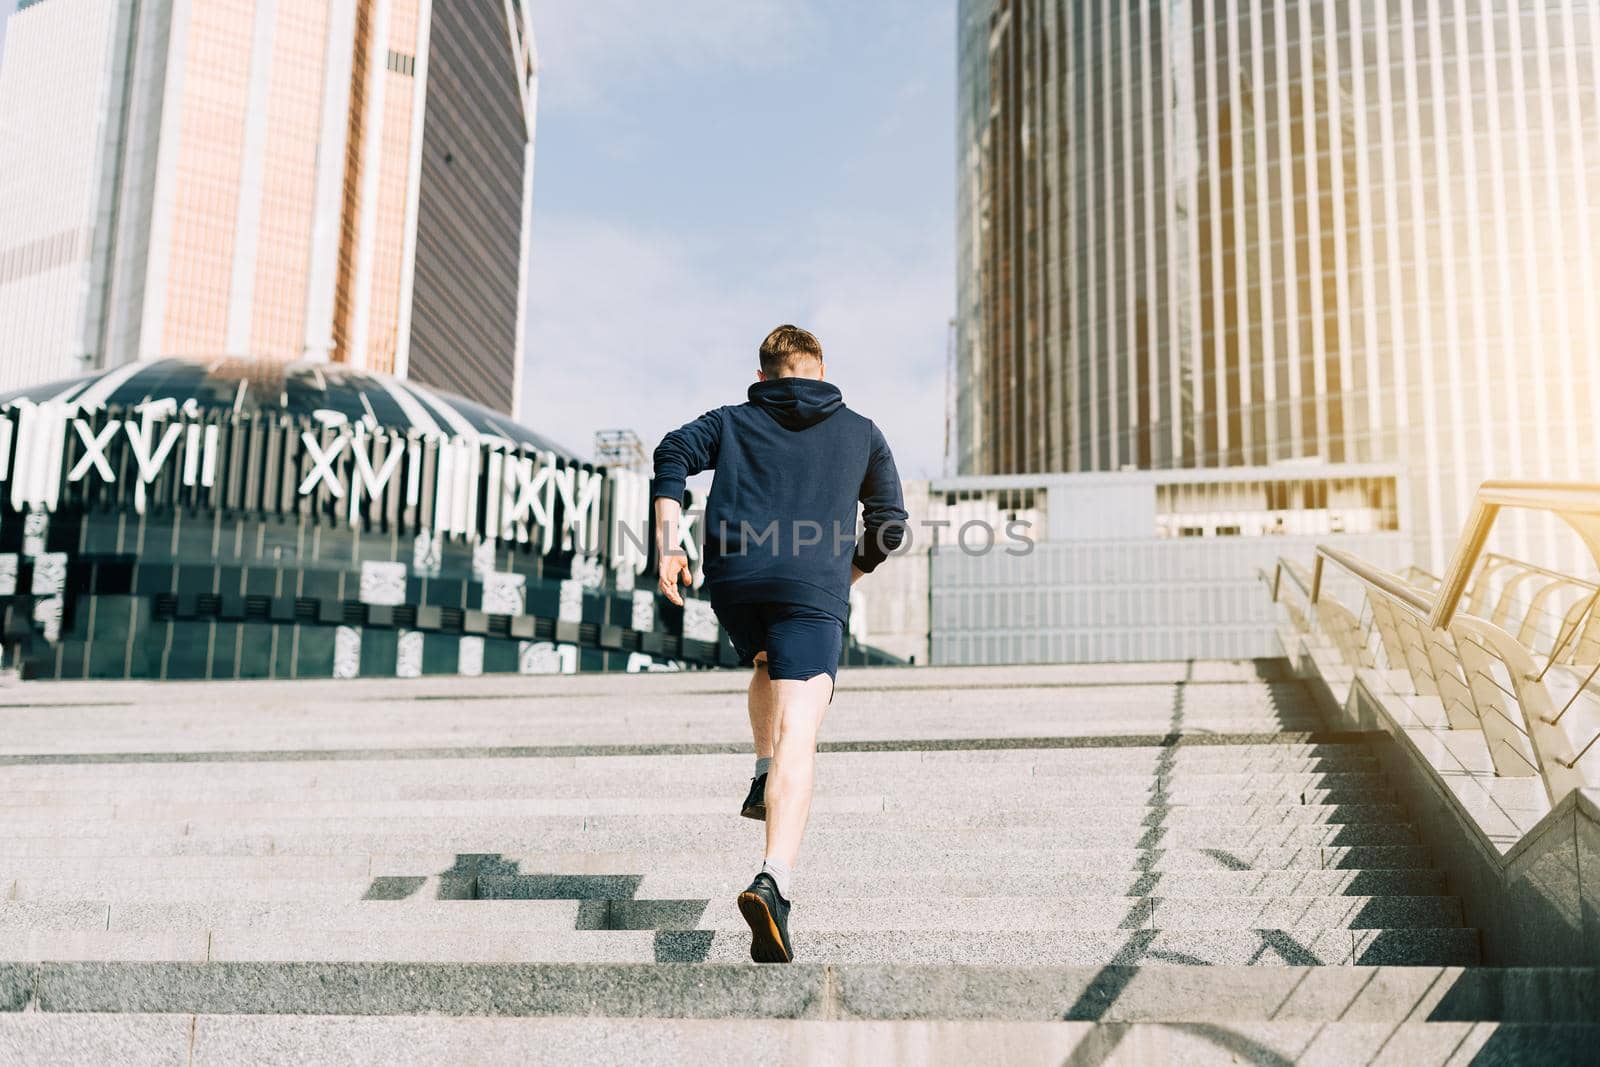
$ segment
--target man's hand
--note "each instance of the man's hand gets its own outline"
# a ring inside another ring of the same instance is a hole
[[[679,607],[683,606],[683,599],[678,587],[680,583],[685,586],[693,585],[692,571],[686,555],[680,549],[672,554],[663,556],[658,567],[659,574],[658,589],[671,602]]]
[[[654,502],[656,524],[659,590],[671,603],[680,606],[684,603],[678,585],[693,586],[693,577],[687,556],[680,543],[679,524],[681,517],[681,502],[667,497],[657,497]]]

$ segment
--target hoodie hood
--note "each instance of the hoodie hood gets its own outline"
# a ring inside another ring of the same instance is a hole
[[[822,422],[844,407],[841,391],[834,385],[822,380],[787,377],[757,382],[749,386],[748,397],[750,404],[765,411],[784,428],[790,430],[803,430]]]

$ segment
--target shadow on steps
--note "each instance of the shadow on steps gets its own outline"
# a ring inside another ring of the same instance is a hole
[[[655,931],[655,961],[682,963],[707,961],[714,931],[697,929],[710,900],[704,899],[649,900],[635,897],[643,878],[639,875],[547,874],[521,871],[520,864],[495,853],[456,855],[453,865],[437,875],[436,899],[481,901],[510,900],[573,900],[579,904],[574,929],[585,931]],[[393,901],[411,899],[426,887],[431,876],[382,876],[373,879],[362,900]]]

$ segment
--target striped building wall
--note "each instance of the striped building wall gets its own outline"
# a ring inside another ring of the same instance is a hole
[[[504,3],[479,0],[471,3],[433,4],[415,232],[414,277],[407,373],[446,390],[505,412],[516,402],[510,393],[520,352],[518,311],[524,299],[523,226],[525,172],[530,133],[516,57],[506,40]]]
[[[1477,483],[1491,477],[1594,480],[1600,473],[1600,306],[1594,298],[1600,255],[1600,5],[1589,0],[1166,0],[965,0],[960,4],[957,462],[970,474],[1232,467],[1296,461],[1405,463],[1409,469],[1414,561],[1437,569],[1458,534]],[[1525,558],[1548,559],[1564,548],[1555,524],[1512,518],[1507,549]]]
[[[92,368],[99,349],[97,295],[104,282],[106,201],[116,178],[112,162],[120,152],[123,84],[126,68],[129,25],[126,6],[94,0],[50,0],[12,15],[7,35],[7,60],[0,74],[0,393],[39,381],[70,376]]]

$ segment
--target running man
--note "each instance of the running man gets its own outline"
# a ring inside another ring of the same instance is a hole
[[[716,470],[705,517],[704,588],[744,667],[753,667],[747,705],[756,754],[755,776],[741,814],[766,823],[765,856],[759,872],[737,902],[752,931],[751,957],[758,962],[790,962],[794,954],[788,928],[791,877],[810,810],[818,732],[833,694],[852,584],[874,569],[904,541],[906,518],[899,479],[888,444],[874,423],[846,407],[839,389],[826,381],[821,345],[811,333],[790,324],[774,329],[759,348],[760,367],[745,404],[721,407],[666,435],[654,453],[655,476],[651,488],[657,528],[660,591],[675,604],[683,604],[679,586],[693,583],[678,533],[685,480],[703,470]],[[865,532],[857,543],[857,505],[861,505]]]

